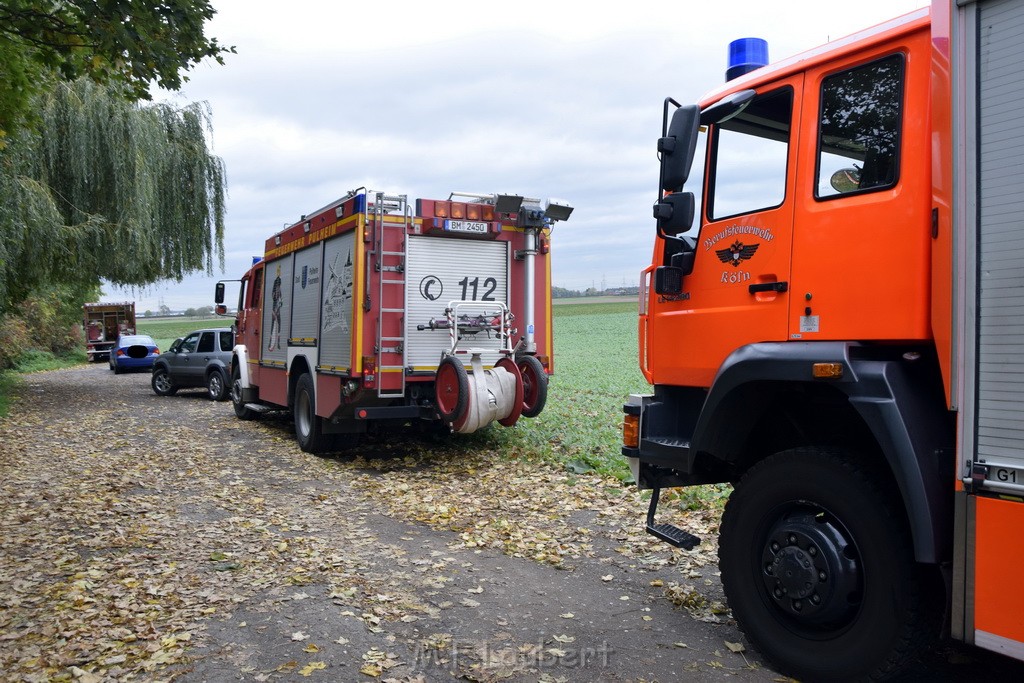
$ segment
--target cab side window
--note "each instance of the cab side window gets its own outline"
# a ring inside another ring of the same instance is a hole
[[[895,185],[899,177],[900,130],[904,80],[904,57],[898,53],[830,76],[822,81],[816,186],[816,199],[826,199],[884,189]]]
[[[785,198],[793,100],[792,88],[787,87],[758,96],[738,115],[714,127],[712,142],[712,157],[708,213],[710,219],[715,220],[780,206]]]

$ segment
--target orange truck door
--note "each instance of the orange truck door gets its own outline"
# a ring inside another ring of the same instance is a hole
[[[683,294],[668,300],[652,300],[651,309],[654,319],[647,336],[650,353],[658,358],[653,375],[654,384],[709,387],[719,366],[734,349],[752,343],[787,339],[787,312],[798,139],[793,125],[800,111],[802,75],[798,74],[759,89],[758,95],[742,113],[711,129],[709,133],[706,188],[693,272],[683,279]]]
[[[789,320],[790,338],[805,341],[834,340],[930,340],[931,206],[929,111],[930,43],[926,24],[905,26],[887,42],[879,42],[807,71],[800,155]]]

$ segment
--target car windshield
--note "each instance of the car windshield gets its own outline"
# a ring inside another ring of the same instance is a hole
[[[136,335],[130,336],[121,337],[121,346],[127,346],[138,345],[155,346],[155,342],[151,337],[143,335]]]

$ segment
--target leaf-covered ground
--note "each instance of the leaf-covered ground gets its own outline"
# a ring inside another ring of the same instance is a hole
[[[581,681],[780,680],[748,650],[723,605],[713,547],[718,515],[712,509],[675,513],[677,523],[706,538],[697,550],[683,553],[656,542],[640,531],[646,500],[614,478],[574,473],[536,461],[516,445],[521,435],[433,440],[397,436],[368,443],[353,452],[322,459],[299,452],[285,418],[249,423],[236,420],[228,403],[211,403],[198,391],[156,398],[145,374],[114,375],[96,365],[28,376],[0,430],[0,678],[25,681],[208,680],[436,681],[457,680]]]
[[[635,577],[619,598],[642,586],[644,601],[659,601],[680,624],[694,618],[670,604],[673,599],[704,620],[720,621],[711,550],[675,553],[637,533],[643,501],[613,480],[558,471],[510,452],[488,452],[487,439],[435,441],[399,438],[332,458],[315,458],[297,450],[285,418],[249,424],[235,420],[228,404],[209,403],[199,392],[160,399],[151,393],[146,375],[113,376],[99,365],[29,376],[0,432],[0,529],[6,542],[0,558],[0,670],[12,680],[172,679],[211,670],[230,678],[319,675],[322,679],[444,677],[453,654],[471,640],[459,624],[479,619],[496,628],[494,578],[471,570],[484,559],[501,567],[529,567],[541,584],[523,590],[558,589],[564,579],[589,569],[605,593],[627,574]],[[480,652],[464,652],[455,664],[482,679],[502,673],[539,678],[547,649],[569,656],[574,620],[601,618],[571,606],[584,603],[567,590],[558,633],[530,632],[500,641],[509,648],[492,673]],[[305,611],[312,605],[331,610],[340,630],[315,638],[298,627],[269,639],[276,648],[264,648],[251,620]],[[720,666],[743,670],[747,662],[723,644],[740,640],[734,629],[716,640]],[[339,673],[345,645],[379,636],[377,651],[370,645]],[[249,628],[257,647],[244,657],[224,651]],[[517,602],[510,598],[501,609],[510,625]],[[690,528],[715,523],[695,513]],[[473,585],[450,592],[467,575]],[[559,658],[547,652],[554,678]],[[637,614],[637,630],[649,623]]]

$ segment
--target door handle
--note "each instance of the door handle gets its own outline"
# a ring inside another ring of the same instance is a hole
[[[752,294],[762,292],[774,292],[783,293],[788,290],[788,282],[784,281],[779,282],[771,282],[751,284],[748,287],[748,291]]]

